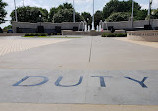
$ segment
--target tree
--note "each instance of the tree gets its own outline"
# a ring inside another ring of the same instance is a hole
[[[117,12],[112,14],[107,18],[107,22],[113,22],[124,21],[128,21],[128,20],[130,16],[130,14],[126,12]]]
[[[137,11],[135,17],[134,15],[134,20],[146,20],[144,19],[148,16],[147,15],[148,10],[144,9],[146,10],[141,10]]]
[[[3,31],[7,31],[6,32],[10,29],[12,29],[12,25],[9,25],[5,27],[4,26]]]
[[[63,9],[73,9],[73,7],[71,3],[66,3],[68,2],[64,3],[61,5],[59,5],[58,10]]]
[[[58,9],[54,7],[50,9],[49,18],[49,22],[52,22],[54,14],[56,14],[58,11]]]
[[[55,23],[69,22],[73,22],[73,9],[62,9],[60,10],[55,14],[53,18]],[[76,12],[76,16],[75,19],[76,17],[76,22],[80,22],[82,20],[80,14]]]
[[[92,17],[90,13],[86,12],[82,12],[84,13],[81,13],[81,16],[83,20],[87,22],[88,25],[91,25],[92,21]]]
[[[95,27],[98,25],[99,25],[100,20],[104,20],[102,11],[96,11],[96,13],[94,15]]]
[[[103,15],[105,19],[109,17],[112,13],[117,12],[127,12],[131,13],[132,9],[131,6],[132,8],[132,0],[125,1],[111,0],[111,1],[107,3],[103,9]],[[134,15],[135,13],[135,12],[141,9],[141,6],[136,2],[134,2]]]
[[[6,17],[7,12],[5,10],[6,5],[7,7],[7,3],[6,3],[1,0],[0,1],[0,24],[5,22],[4,18]]]
[[[158,9],[156,9],[152,11],[152,16],[154,19],[158,19]]]
[[[72,4],[66,3],[62,3],[64,4],[60,5],[56,8],[54,7],[50,9],[49,18],[49,22],[52,22],[53,21],[53,17],[58,11],[66,9],[73,9],[73,8]]]
[[[45,9],[34,7],[26,6],[28,7],[21,7],[17,8],[18,21],[21,22],[30,22],[34,23],[39,22],[47,22],[48,20],[48,11]],[[13,10],[10,16],[11,16],[13,22],[14,20],[15,22],[15,10]],[[38,16],[41,15],[41,18]]]

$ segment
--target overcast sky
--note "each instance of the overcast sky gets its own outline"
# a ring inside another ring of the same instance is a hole
[[[74,1],[72,0],[24,0],[25,7],[26,6],[33,6],[45,8],[49,11],[50,8],[52,7],[56,7],[61,4],[67,2],[71,3]],[[77,12],[84,12],[84,11],[92,13],[92,1],[94,0],[75,0],[75,8]],[[8,3],[8,7],[7,5],[6,9],[8,13],[6,19],[6,20],[10,20],[11,18],[10,19],[10,14],[14,8],[14,0],[1,0]],[[106,3],[110,1],[111,0],[95,0],[95,11],[98,10],[102,10]],[[149,0],[134,0],[137,2],[141,5],[143,9],[147,9],[148,7]],[[152,8],[158,8],[158,0],[153,0],[153,3]],[[20,7],[18,6],[23,6],[23,0],[16,0],[17,6]],[[0,27],[2,27],[6,26],[10,24],[10,22],[7,22],[3,24],[2,23]],[[119,0],[122,1],[124,0]]]

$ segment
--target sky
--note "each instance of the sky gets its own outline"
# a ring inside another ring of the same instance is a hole
[[[45,8],[49,11],[51,7],[57,7],[61,4],[66,3],[64,2],[73,3],[73,0],[24,0],[24,5],[27,6],[33,6]],[[93,0],[74,0],[75,2],[75,9],[76,11],[81,13],[82,12],[87,11],[85,12],[90,12],[92,15],[92,4]],[[14,8],[14,0],[1,0],[3,1],[9,4],[8,5],[5,9],[6,9],[8,13],[6,17],[6,20],[10,20],[11,20],[10,15],[10,14]],[[106,3],[110,1],[111,0],[94,0],[95,2],[95,11],[98,10],[102,10]],[[149,0],[134,0],[137,2],[142,6],[142,9],[147,9],[148,7]],[[153,0],[153,3],[152,8],[156,9],[157,7],[158,9],[158,0]],[[23,6],[23,0],[16,0],[17,7]],[[8,21],[8,22],[1,24],[0,27],[2,27],[2,28],[10,24],[10,22]],[[123,0],[120,0],[120,1],[124,1]],[[128,0],[124,0],[125,1],[126,1]]]

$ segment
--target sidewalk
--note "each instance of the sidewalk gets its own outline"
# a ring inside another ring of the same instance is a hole
[[[0,110],[3,111],[158,111],[158,106],[145,106],[129,105],[94,105],[82,104],[84,105],[80,104],[33,104],[29,103],[31,104],[25,103],[0,103]]]

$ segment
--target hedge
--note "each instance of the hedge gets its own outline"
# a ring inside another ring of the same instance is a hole
[[[127,33],[104,33],[103,32],[102,37],[127,37]]]
[[[46,33],[26,33],[25,36],[48,36],[48,34]]]

